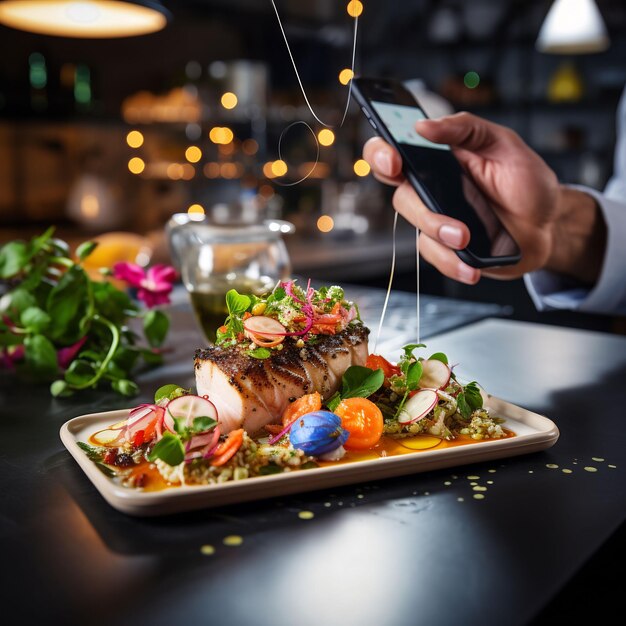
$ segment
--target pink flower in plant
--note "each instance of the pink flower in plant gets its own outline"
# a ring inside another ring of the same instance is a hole
[[[25,357],[25,350],[24,345],[17,345],[13,346],[10,346],[0,350],[0,368],[13,369],[16,363],[20,362]]]
[[[123,280],[131,286],[137,288],[137,298],[141,300],[150,308],[162,304],[167,304],[171,301],[168,296],[172,289],[177,276],[175,269],[173,267],[161,264],[156,265],[150,268],[146,271],[137,264],[126,262],[115,263],[113,270],[113,276],[118,279]]]
[[[88,338],[85,336],[75,343],[69,346],[62,348],[57,351],[57,361],[60,368],[66,369],[74,359]]]

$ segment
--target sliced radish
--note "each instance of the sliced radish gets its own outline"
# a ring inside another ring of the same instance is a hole
[[[451,373],[449,366],[441,361],[434,359],[430,359],[422,361],[423,372],[419,382],[420,387],[424,389],[444,389],[448,384],[450,379]]]
[[[286,329],[281,323],[274,319],[266,316],[252,316],[243,322],[246,336],[258,345],[265,347],[272,347],[281,343],[284,339],[286,335]]]
[[[173,419],[177,419],[184,418],[186,427],[191,427],[195,417],[206,416],[218,421],[218,415],[217,410],[214,404],[206,398],[195,395],[186,395],[174,399],[169,402],[166,409],[167,413],[172,419],[172,421],[165,419],[165,425],[170,431],[173,426]]]
[[[407,401],[399,415],[398,420],[400,424],[408,424],[416,422],[426,416],[437,404],[438,400],[438,396],[436,391],[432,389],[420,389]]]
[[[128,441],[132,441],[139,431],[144,431],[153,424],[156,425],[162,418],[165,410],[161,407],[156,405],[142,405],[130,413],[127,425],[125,436]]]

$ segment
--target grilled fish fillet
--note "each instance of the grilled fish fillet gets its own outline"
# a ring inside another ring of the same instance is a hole
[[[282,413],[291,402],[305,394],[317,391],[325,401],[339,389],[343,373],[350,365],[364,365],[368,355],[368,328],[358,324],[335,335],[321,336],[318,342],[298,348],[292,338],[285,339],[282,351],[273,351],[268,359],[256,359],[246,355],[236,347],[225,348],[214,346],[196,351],[194,363],[195,367],[196,388],[198,395],[207,395],[216,407],[222,434],[242,427],[250,434],[255,434],[268,424],[280,423]]]

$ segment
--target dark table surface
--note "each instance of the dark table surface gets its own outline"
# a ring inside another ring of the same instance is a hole
[[[82,414],[127,407],[129,401],[102,391],[67,400],[50,399],[46,388],[27,388],[5,373],[0,374],[0,528],[3,581],[1,587],[4,624],[199,624],[258,625],[503,625],[530,624],[545,611],[623,523],[626,511],[626,431],[623,412],[626,405],[626,337],[491,318],[503,311],[424,297],[422,301],[422,335],[430,349],[448,352],[462,377],[478,379],[490,393],[551,418],[562,432],[555,446],[542,452],[374,482],[160,518],[134,518],[115,511],[101,497],[59,441],[58,431],[66,420]],[[185,302],[175,304],[167,365],[140,376],[141,394],[132,404],[148,400],[157,386],[170,381],[193,386],[192,353],[202,340]],[[396,359],[398,346],[415,339],[415,296],[398,294],[394,299],[377,350]],[[361,301],[364,318],[375,335],[384,292],[354,289],[347,294]],[[611,608],[593,601],[612,574],[599,570],[584,602],[598,623],[608,624]],[[487,487],[484,500],[473,499],[472,480]],[[456,315],[455,330],[433,337],[437,331]],[[241,536],[241,546],[224,545],[225,537]],[[313,512],[313,519],[301,519],[301,511]]]

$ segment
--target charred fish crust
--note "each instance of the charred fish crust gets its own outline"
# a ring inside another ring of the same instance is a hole
[[[271,369],[272,369],[276,378],[285,379],[290,383],[300,386],[304,384],[305,380],[303,376],[297,373],[285,366],[275,363],[271,364]]]

